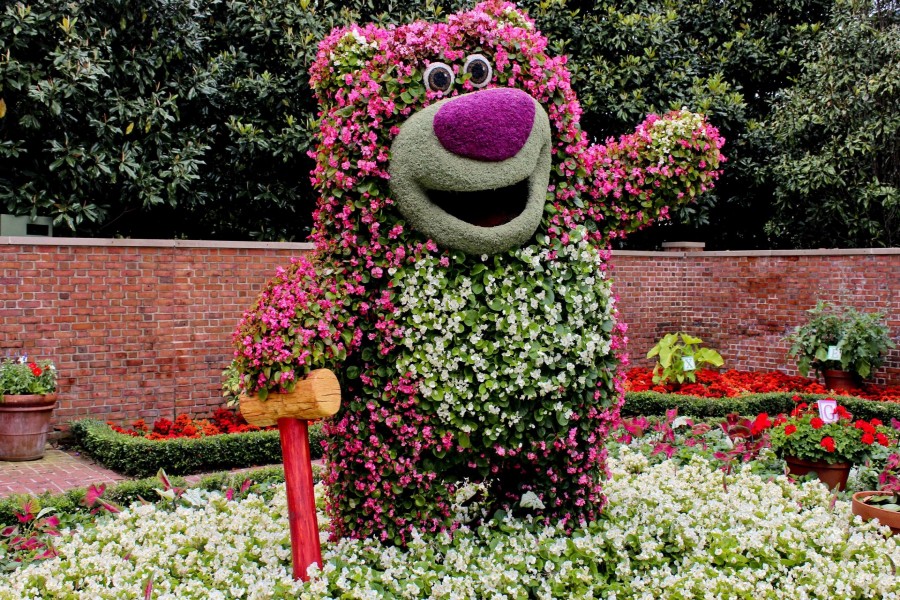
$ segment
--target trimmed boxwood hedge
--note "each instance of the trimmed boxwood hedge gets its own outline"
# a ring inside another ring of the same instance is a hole
[[[278,431],[265,431],[205,437],[156,441],[133,437],[113,431],[107,424],[87,418],[72,424],[72,431],[84,451],[106,467],[123,474],[136,477],[148,477],[156,474],[162,467],[170,476],[278,463],[282,460]],[[732,398],[710,398],[644,391],[626,393],[626,401],[622,409],[622,416],[660,415],[676,407],[680,414],[706,418],[724,417],[731,413],[753,416],[762,412],[773,414],[789,412],[796,405],[792,398],[799,395],[808,402],[831,396],[820,394],[798,394],[791,392],[753,394]],[[900,404],[849,397],[838,397],[838,401],[857,418],[869,419],[878,418],[887,424],[894,418],[900,420]],[[321,459],[323,435],[320,424],[313,424],[309,429],[311,456]]]
[[[105,423],[90,418],[72,423],[72,431],[81,449],[104,466],[119,473],[135,477],[148,477],[163,469],[171,476],[278,463],[282,462],[279,431],[262,431],[195,438],[180,438],[168,440],[153,440],[121,434],[113,430]],[[309,428],[311,456],[319,459],[322,455],[321,443],[323,438],[320,425],[314,424]]]
[[[711,398],[645,391],[626,393],[626,401],[621,411],[623,416],[652,415],[663,415],[667,410],[678,408],[679,414],[700,417],[723,417],[731,413],[736,413],[746,416],[753,416],[763,412],[770,414],[789,413],[796,404],[792,397],[799,396],[806,402],[812,402],[824,398],[834,398],[851,412],[855,418],[869,419],[878,418],[886,424],[890,423],[892,418],[900,420],[900,404],[859,398],[819,394],[799,394],[791,392],[760,393],[731,398]]]

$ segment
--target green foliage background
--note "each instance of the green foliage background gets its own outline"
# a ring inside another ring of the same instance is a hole
[[[830,234],[829,247],[900,246],[900,2],[850,2],[839,2],[827,33],[808,45],[808,56],[794,85],[778,93],[771,113],[760,132],[771,145],[773,160],[759,174],[775,182],[774,209],[766,228],[770,235],[792,246],[805,247],[822,244]]]
[[[0,120],[0,211],[54,216],[60,232],[80,235],[215,239],[305,239],[315,199],[307,174],[313,164],[307,155],[317,113],[306,75],[320,39],[334,26],[355,22],[402,23],[418,18],[440,18],[474,1],[308,0],[34,0],[7,4],[0,13],[0,93],[6,112]],[[897,165],[897,101],[897,2],[880,2],[881,12],[852,9],[840,0],[833,25],[828,25],[835,0],[633,0],[605,1],[523,0],[519,3],[552,41],[552,52],[569,54],[573,81],[584,108],[582,127],[597,139],[630,131],[649,112],[683,107],[707,113],[726,137],[729,162],[715,192],[676,213],[674,221],[630,237],[628,247],[652,247],[662,240],[701,239],[711,248],[800,247],[840,241],[843,245],[896,245],[898,221],[877,208],[896,205],[896,180],[871,178],[872,157]],[[861,95],[847,82],[843,112],[824,104],[820,68],[850,81],[858,71],[879,74],[875,88]],[[804,154],[824,147],[837,172],[824,192],[803,178]],[[796,112],[810,109],[813,133],[800,135],[791,129]],[[883,29],[878,41],[853,50],[876,20]],[[846,235],[835,235],[844,219],[855,223]],[[795,218],[804,224],[802,235],[789,226]],[[833,144],[847,131],[861,134]],[[875,100],[882,110],[866,109]]]

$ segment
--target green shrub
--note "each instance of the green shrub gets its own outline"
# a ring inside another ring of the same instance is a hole
[[[798,395],[806,402],[836,396],[821,394],[798,394],[791,392],[781,392],[753,394],[732,398],[710,398],[644,391],[626,393],[626,400],[621,412],[623,416],[650,415],[662,415],[668,410],[675,408],[679,409],[679,414],[700,417],[723,417],[731,413],[736,413],[746,416],[752,416],[764,412],[769,414],[788,413],[797,405],[791,398]],[[888,425],[892,418],[900,419],[900,404],[840,396],[838,401],[857,418],[869,420],[876,417]]]
[[[724,362],[721,356],[716,350],[709,348],[701,348],[702,339],[694,337],[682,332],[678,332],[665,335],[647,354],[647,358],[658,356],[658,361],[653,370],[653,383],[658,384],[665,384],[674,381],[681,385],[685,380],[692,382],[696,381],[696,371],[706,364],[710,364],[717,367],[723,366]],[[689,361],[689,365],[685,365],[685,361]]]
[[[146,477],[155,475],[161,468],[171,475],[179,475],[226,469],[263,465],[282,462],[279,431],[263,431],[195,438],[181,438],[169,440],[153,440],[125,435],[114,431],[106,424],[95,420],[87,419],[72,423],[72,431],[83,450],[109,469],[131,476]],[[313,424],[310,428],[310,449],[313,459],[322,457],[321,443],[323,438],[320,425]]]
[[[798,358],[798,372],[805,377],[812,366],[818,373],[828,369],[848,370],[859,380],[867,378],[884,363],[886,353],[895,346],[890,337],[890,329],[885,320],[885,314],[881,312],[866,313],[849,306],[841,307],[819,300],[814,308],[808,310],[809,318],[784,339],[791,343],[789,356]],[[840,359],[829,359],[828,349],[833,346],[840,351]]]

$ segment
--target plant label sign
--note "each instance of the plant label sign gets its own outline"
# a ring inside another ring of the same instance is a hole
[[[683,371],[691,371],[695,370],[695,361],[693,356],[683,356],[682,361]]]
[[[837,346],[829,346],[827,350],[827,360],[833,361],[837,361],[841,360],[841,349]]]
[[[837,402],[833,399],[824,399],[818,401],[818,406],[820,417],[824,423],[833,423],[838,420],[838,416],[836,413]]]

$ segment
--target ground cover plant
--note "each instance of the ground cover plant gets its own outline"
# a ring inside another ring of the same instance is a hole
[[[610,501],[601,519],[572,531],[538,524],[525,508],[519,518],[503,512],[490,515],[479,525],[464,525],[453,534],[413,535],[406,549],[370,539],[323,540],[325,565],[308,584],[291,581],[285,496],[281,485],[208,487],[152,504],[134,504],[115,514],[97,513],[94,521],[61,528],[53,541],[55,556],[31,562],[0,582],[0,598],[334,598],[684,598],[705,596],[735,598],[899,598],[900,545],[871,522],[865,524],[850,514],[846,493],[836,496],[816,481],[790,483],[774,454],[762,447],[750,462],[715,457],[728,449],[726,427],[693,421],[675,415],[624,424],[610,445],[610,478],[604,489]],[[488,505],[468,488],[454,496],[454,507],[466,521]],[[675,446],[671,454],[657,449],[661,443]]]
[[[142,419],[135,420],[126,427],[122,427],[112,423],[108,423],[111,429],[117,432],[134,437],[141,437],[152,440],[158,440],[184,438],[198,438],[207,436],[250,432],[264,430],[274,430],[274,427],[262,428],[248,424],[239,412],[233,411],[226,408],[220,408],[215,410],[212,416],[208,419],[194,419],[186,414],[177,415],[174,421],[165,418],[157,419],[151,427]]]
[[[641,392],[650,391],[668,394],[713,398],[735,398],[751,394],[782,392],[806,394],[834,394],[894,403],[900,402],[900,387],[865,384],[849,392],[831,391],[825,388],[819,381],[805,377],[790,376],[778,371],[767,372],[728,370],[723,372],[707,369],[699,369],[696,373],[696,381],[679,385],[675,382],[663,383],[654,383],[652,369],[637,367],[628,370],[625,388],[628,392]]]

